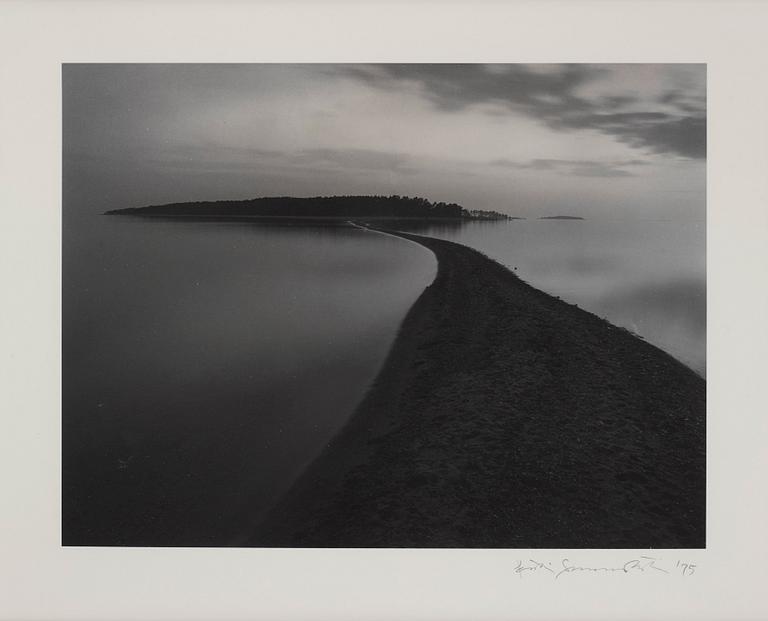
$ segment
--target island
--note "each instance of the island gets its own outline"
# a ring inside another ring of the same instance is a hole
[[[503,265],[464,245],[383,226],[384,219],[433,218],[448,222],[509,218],[503,214],[469,211],[457,204],[434,203],[418,197],[349,197],[279,198],[175,204],[113,211],[109,214],[170,218],[198,217],[221,219],[263,217],[332,218],[373,235],[387,234],[423,246],[437,257],[437,275],[406,314],[380,372],[348,422],[284,495],[267,511],[254,516],[250,531],[236,535],[230,545],[266,547],[557,548],[703,548],[706,543],[706,382],[701,376],[653,345],[595,315],[532,287]],[[582,219],[571,216],[555,216],[541,219]]]
[[[505,220],[518,219],[497,211],[469,210],[455,203],[432,202],[424,198],[393,195],[389,196],[355,196],[299,197],[265,197],[240,200],[189,202],[110,210],[104,215],[126,215],[152,217],[221,218],[233,219],[240,218],[373,218],[463,220]]]
[[[559,215],[557,216],[548,216],[540,217],[539,220],[583,220],[586,218],[575,216]]]

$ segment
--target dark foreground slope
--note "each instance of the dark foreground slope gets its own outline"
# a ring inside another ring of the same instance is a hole
[[[258,528],[248,544],[258,546],[365,547],[531,547],[535,548],[704,547],[705,526],[705,381],[662,351],[586,312],[532,288],[502,266],[459,244],[399,233],[433,250],[439,261],[438,275],[407,315],[381,374],[347,426]]]

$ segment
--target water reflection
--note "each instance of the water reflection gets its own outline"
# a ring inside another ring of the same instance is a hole
[[[64,542],[69,544],[226,545],[247,534],[256,517],[281,494],[347,419],[377,372],[406,311],[435,274],[433,255],[419,246],[345,226],[309,226],[293,223],[205,222],[105,217],[81,222],[65,221],[64,270],[64,460]],[[441,237],[474,247],[508,266],[532,284],[631,329],[703,373],[705,368],[706,298],[703,226],[664,222],[577,221],[446,222],[382,221],[373,224]]]
[[[402,229],[455,241],[477,249],[512,269],[522,278],[540,289],[561,297],[634,332],[673,355],[704,376],[706,363],[706,295],[705,228],[703,223],[650,220],[601,219],[593,221],[526,220],[495,222],[470,222],[458,228],[422,224],[417,228],[401,222]]]
[[[103,217],[87,224],[66,222],[64,266],[64,460],[64,542],[69,544],[188,545],[224,545],[236,542],[239,531],[246,534],[260,512],[272,503],[347,419],[379,369],[402,317],[434,275],[435,263],[431,253],[415,244],[346,227],[265,227],[238,223],[180,222]]]

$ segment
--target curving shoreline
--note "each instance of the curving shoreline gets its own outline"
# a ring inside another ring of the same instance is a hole
[[[455,243],[411,234],[385,231],[425,246],[437,256],[439,273],[408,312],[378,378],[348,423],[281,501],[257,527],[247,545],[287,547],[674,548],[705,546],[705,381],[668,354],[597,317],[527,285],[507,269],[474,250]]]

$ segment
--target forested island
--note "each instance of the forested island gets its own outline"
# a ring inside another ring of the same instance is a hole
[[[706,381],[666,353],[601,318],[532,287],[507,268],[471,248],[446,240],[397,230],[389,223],[407,219],[440,229],[472,221],[510,218],[501,213],[469,211],[461,206],[399,196],[346,196],[187,203],[119,210],[108,213],[184,220],[195,217],[217,220],[260,218],[315,224],[325,219],[418,243],[437,258],[437,273],[405,316],[378,375],[344,425],[287,490],[268,507],[252,507],[243,500],[243,527],[225,545],[264,547],[371,548],[703,548],[706,544]],[[161,536],[175,545],[209,545],[211,535],[182,532],[174,530]],[[152,528],[140,529],[130,545],[155,545]],[[583,220],[575,216],[548,216],[542,220]],[[222,507],[200,507],[200,512],[213,511],[218,521]],[[89,543],[87,532],[78,543]]]
[[[456,203],[432,202],[423,198],[393,195],[389,196],[336,196],[303,198],[291,197],[266,197],[243,200],[187,202],[106,211],[106,215],[122,215],[180,217],[202,217],[339,218],[365,217],[479,220],[506,220],[517,219],[496,211],[468,210]]]

